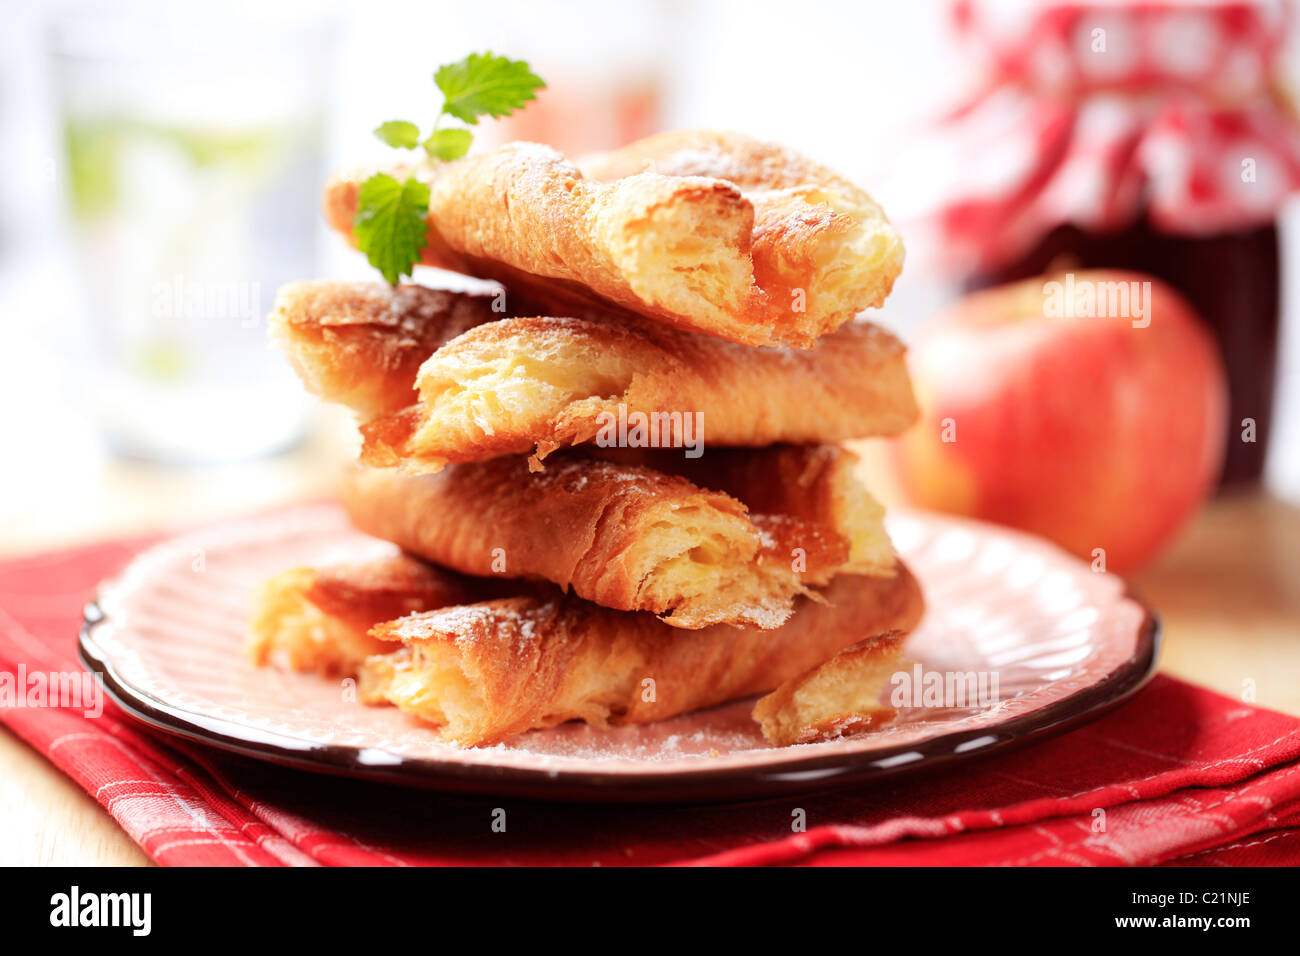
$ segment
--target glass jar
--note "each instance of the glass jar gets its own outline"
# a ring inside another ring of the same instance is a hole
[[[109,446],[123,456],[172,463],[225,462],[284,449],[304,435],[308,404],[286,363],[267,343],[264,320],[279,285],[315,273],[326,105],[335,55],[333,22],[313,17],[278,20],[239,8],[194,12],[138,3],[58,14],[51,23],[50,56],[64,150],[65,195],[76,273],[84,289],[95,354],[90,386],[94,415]]]
[[[1184,294],[1214,332],[1229,377],[1230,411],[1222,486],[1250,486],[1262,477],[1270,428],[1277,361],[1280,285],[1277,218],[1284,199],[1300,185],[1300,127],[1275,77],[1289,19],[1289,8],[1277,2],[1047,3],[1016,19],[998,15],[1001,5],[964,0],[952,6],[955,27],[980,76],[976,94],[944,118],[933,138],[949,156],[961,158],[950,181],[939,187],[939,208],[932,215],[944,264],[968,290],[1072,268],[1120,268],[1147,272],[1168,282]]]

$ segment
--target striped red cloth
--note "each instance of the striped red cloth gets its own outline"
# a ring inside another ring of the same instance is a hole
[[[142,541],[122,541],[0,562],[0,720],[92,795],[154,860],[165,865],[696,864],[1086,865],[1091,864],[1300,864],[1300,720],[1242,703],[1170,678],[1159,677],[1123,708],[1066,736],[967,766],[960,773],[927,776],[861,790],[740,805],[697,807],[563,806],[489,797],[448,796],[288,770],[152,734],[108,703],[98,717],[80,708],[18,706],[12,695],[17,675],[78,673],[75,645],[82,608],[98,581],[118,569]],[[498,809],[505,811],[505,832],[493,831]],[[792,832],[797,819],[806,819],[806,831]]]

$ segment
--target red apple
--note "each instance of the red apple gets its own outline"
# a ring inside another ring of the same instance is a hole
[[[1129,571],[1151,558],[1168,542],[1211,491],[1220,469],[1226,424],[1227,386],[1217,350],[1201,319],[1174,289],[1146,275],[1110,270],[1094,270],[1038,278],[970,295],[922,326],[912,340],[909,359],[923,419],[893,447],[892,458],[903,495],[919,506],[990,520],[1041,534],[1092,562],[1103,556],[1106,570]]]

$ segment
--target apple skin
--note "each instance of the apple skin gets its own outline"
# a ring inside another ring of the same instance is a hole
[[[920,421],[890,451],[897,480],[906,501],[917,506],[993,521],[1043,535],[1098,566],[1096,548],[1104,549],[1104,569],[1126,573],[1146,563],[1171,539],[1212,491],[1221,468],[1227,413],[1227,381],[1212,337],[1190,305],[1171,287],[1146,275],[1112,270],[1076,271],[1073,282],[1151,282],[1150,324],[1136,329],[1131,318],[1047,317],[1045,283],[1066,277],[1046,276],[972,294],[922,326],[912,340],[908,361],[922,411]]]

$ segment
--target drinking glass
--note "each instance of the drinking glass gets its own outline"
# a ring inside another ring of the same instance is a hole
[[[216,462],[258,456],[289,446],[304,433],[307,405],[284,360],[268,346],[264,319],[279,284],[313,275],[316,261],[325,116],[336,31],[328,19],[273,21],[221,7],[195,13],[128,3],[110,8],[67,10],[51,18],[50,49],[64,155],[74,265],[85,288],[95,367],[91,374],[94,412],[111,447],[124,455],[171,462]]]

